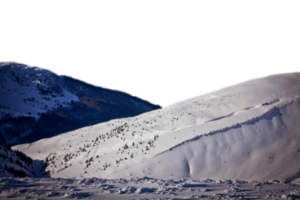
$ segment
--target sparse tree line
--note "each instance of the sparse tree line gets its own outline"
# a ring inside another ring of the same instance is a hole
[[[91,162],[95,161],[93,159],[93,157],[89,157],[91,158],[87,159],[85,163],[86,163],[86,168],[88,168],[90,166]]]
[[[68,167],[67,163],[71,161],[74,157],[78,157],[81,153],[88,152],[90,148],[99,145],[101,141],[103,142],[114,137],[119,138],[124,142],[126,137],[129,133],[129,124],[125,123],[118,122],[122,124],[117,126],[113,123],[110,123],[106,126],[115,126],[114,128],[104,134],[101,134],[96,137],[90,142],[87,140],[84,141],[88,143],[86,143],[82,146],[77,149],[74,153],[68,153],[61,157],[62,160],[60,165],[64,166],[61,170]],[[159,136],[155,135],[152,140],[146,141],[141,140],[136,142],[132,142],[132,144],[124,144],[119,150],[116,154],[123,154],[125,153],[129,156],[125,156],[115,161],[116,165],[120,165],[122,161],[126,160],[133,159],[137,153],[132,152],[133,149],[138,149],[140,145],[142,147],[142,154],[146,154],[151,148],[155,148],[155,142]],[[94,156],[90,157],[83,162],[80,161],[79,164],[85,164],[83,169],[87,174],[87,170],[97,159],[100,164],[99,155]],[[55,157],[51,159],[46,160],[46,163],[49,163],[51,168],[57,168],[54,161]],[[111,165],[110,163],[104,163],[102,170],[107,170]],[[131,134],[131,136],[135,136],[138,132],[134,131]],[[147,124],[151,125],[153,122],[143,121]],[[142,125],[134,125],[133,123],[132,127],[138,126]],[[67,144],[65,145],[71,147],[71,145]],[[154,118],[154,123],[156,121]],[[80,136],[83,137],[83,135]],[[71,164],[68,165],[71,166]]]
[[[129,151],[135,148],[138,149],[139,145],[141,146],[142,145],[145,143],[144,141],[140,140],[137,144],[133,142],[131,147],[129,147],[126,143],[121,150],[121,148],[120,147],[118,153],[123,154],[127,152],[127,153],[131,159],[134,158],[134,153]],[[155,148],[154,143],[158,138],[160,136],[156,135],[155,135],[153,140],[150,140],[148,141],[146,146],[145,147],[145,151],[142,147],[142,150],[141,150],[143,154],[148,154],[145,152],[150,150],[150,148]],[[118,159],[120,160],[116,160],[116,163],[117,165],[121,163],[121,161],[126,160],[128,160],[128,158],[126,157],[122,158]]]
[[[104,143],[105,141],[105,139],[109,139],[114,137],[118,138],[120,137],[119,134],[123,134],[121,135],[124,136],[124,132],[126,131],[130,131],[128,129],[129,127],[127,123],[126,123],[123,125],[119,126],[115,128],[109,132],[106,132],[106,134],[102,134],[98,136],[93,140],[91,144],[84,144],[84,146],[83,148],[79,147],[79,151],[77,152],[83,152],[87,150],[84,148],[90,148],[88,147],[94,146],[99,144],[102,139]],[[83,138],[83,135],[82,136]],[[125,140],[125,137],[124,138]]]

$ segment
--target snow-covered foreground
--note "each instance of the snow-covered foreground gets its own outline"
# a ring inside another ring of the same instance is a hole
[[[286,183],[275,181],[267,181],[263,182],[253,181],[252,182],[224,180],[221,181],[205,180],[200,181],[184,179],[173,179],[163,180],[150,178],[146,178],[116,179],[106,179],[90,178],[73,180],[75,179],[31,178],[0,178],[0,198],[19,199],[108,199],[195,199],[295,199],[300,198],[300,188],[298,184]]]

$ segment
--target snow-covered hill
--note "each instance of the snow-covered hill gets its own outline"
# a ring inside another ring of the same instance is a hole
[[[35,141],[42,138],[51,137],[55,135],[77,129],[86,126],[95,124],[113,119],[125,117],[134,116],[160,107],[124,93],[93,86],[66,76],[59,76],[47,70],[16,63],[0,63],[0,144],[4,144],[9,145]]]
[[[148,177],[160,178],[225,179],[256,180],[283,180],[294,181],[300,178],[299,172],[300,154],[300,125],[299,121],[300,101],[300,73],[277,75],[250,81],[178,103],[163,109],[150,112],[134,117],[123,119],[119,119],[83,128],[54,137],[41,140],[31,144],[18,145],[12,148],[23,152],[34,159],[42,159],[48,163],[47,169],[52,177],[90,177],[113,178]]]

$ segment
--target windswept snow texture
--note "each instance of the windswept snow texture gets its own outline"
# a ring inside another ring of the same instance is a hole
[[[250,81],[205,95],[181,102],[163,109],[150,112],[131,118],[112,120],[108,122],[83,128],[30,144],[26,144],[12,147],[23,152],[34,159],[44,160],[48,165],[47,170],[51,177],[76,178],[118,178],[147,177],[169,179],[185,178],[202,180],[208,178],[216,180],[227,179],[236,179],[249,181],[254,180],[262,181],[275,180],[297,181],[300,177],[299,165],[300,161],[300,73],[278,75]]]
[[[201,180],[173,179],[163,180],[144,177],[145,178],[117,179],[113,180],[96,178],[78,179],[76,180],[72,179],[32,178],[0,178],[0,198],[19,200],[20,199],[99,199],[103,200],[136,199],[172,199],[176,200],[185,199],[193,200],[200,199],[290,199],[300,199],[299,183],[295,184],[289,184],[277,181],[269,181],[261,182],[255,181],[249,182],[234,180],[235,181],[227,180],[214,181],[212,180]]]

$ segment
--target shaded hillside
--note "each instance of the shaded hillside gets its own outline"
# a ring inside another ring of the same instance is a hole
[[[122,92],[96,87],[75,79],[64,76],[59,76],[47,70],[16,63],[0,63],[0,144],[8,145],[12,145],[36,141],[37,140],[50,137],[86,126],[108,121],[112,119],[129,117],[160,108],[160,106],[154,105],[146,101]]]
[[[5,147],[0,145],[0,177],[33,177],[37,175],[34,172],[34,164],[32,159],[28,157],[24,154],[18,151],[13,151]]]

